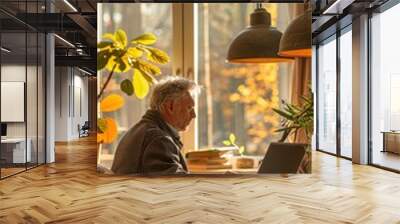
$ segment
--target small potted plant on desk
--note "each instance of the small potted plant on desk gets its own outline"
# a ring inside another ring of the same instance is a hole
[[[254,160],[253,158],[245,157],[244,155],[245,151],[245,147],[243,146],[238,146],[236,143],[236,137],[232,132],[229,136],[229,138],[223,141],[223,144],[227,146],[232,146],[236,147],[240,156],[235,158],[235,159],[233,162],[235,163],[234,167],[240,169],[246,169],[253,168],[254,166]]]
[[[282,127],[274,132],[282,132],[282,136],[279,142],[284,142],[288,139],[294,143],[303,143],[308,144],[305,156],[300,164],[299,173],[311,173],[311,141],[313,130],[313,100],[312,95],[310,90],[309,95],[301,97],[303,103],[299,106],[282,101],[283,106],[282,109],[272,109],[282,117]]]

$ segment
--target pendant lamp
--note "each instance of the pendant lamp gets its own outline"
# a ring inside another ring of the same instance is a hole
[[[292,60],[292,58],[278,55],[279,45],[282,33],[275,28],[271,26],[271,16],[261,5],[261,3],[257,3],[257,6],[254,12],[250,16],[250,26],[241,31],[231,42],[229,47],[226,61],[230,63],[268,63],[287,62]]]
[[[292,57],[311,57],[312,53],[311,42],[311,10],[307,10],[304,14],[298,17],[291,22],[283,34],[280,42],[279,55],[283,56]]]

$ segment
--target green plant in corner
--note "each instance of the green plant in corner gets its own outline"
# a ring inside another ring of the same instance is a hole
[[[104,92],[115,72],[116,73],[125,73],[132,70],[132,78],[127,78],[122,81],[119,86],[121,91],[130,96],[134,94],[140,100],[144,99],[147,95],[152,84],[156,82],[155,76],[161,74],[161,69],[155,64],[165,64],[169,62],[169,57],[167,53],[159,49],[152,46],[157,41],[157,37],[151,33],[145,33],[129,41],[125,31],[121,29],[117,29],[115,33],[105,33],[102,37],[103,40],[97,44],[98,51],[97,56],[97,70],[100,71],[106,69],[110,72],[96,99],[101,100],[100,107],[101,112],[113,112],[120,109],[125,103],[123,97],[116,93],[112,93],[105,97],[103,97]],[[117,125],[113,118],[98,118],[98,142],[103,143],[111,143],[117,138]]]
[[[309,94],[306,96],[301,96],[302,102],[300,106],[288,103],[282,100],[282,109],[272,109],[282,117],[282,128],[276,130],[275,132],[283,132],[282,136],[279,142],[284,142],[289,136],[293,135],[293,141],[296,142],[298,136],[300,131],[303,131],[305,135],[307,144],[310,144],[313,131],[313,97],[309,88]],[[301,173],[311,173],[311,147],[309,146],[306,151],[306,154],[303,159],[300,165],[298,172]]]
[[[245,151],[245,147],[244,146],[240,146],[240,148],[236,143],[236,137],[232,132],[229,136],[229,138],[223,141],[223,144],[227,146],[235,146],[237,148],[240,155],[243,156]]]
[[[274,131],[276,132],[283,132],[282,136],[279,142],[284,142],[290,135],[294,135],[294,141],[296,142],[299,132],[302,131],[305,133],[308,143],[311,142],[311,138],[313,131],[313,98],[310,90],[308,96],[301,96],[302,102],[301,106],[294,105],[286,102],[287,101],[282,100],[282,105],[283,105],[282,109],[272,109],[282,117],[282,121],[281,125],[283,127]]]

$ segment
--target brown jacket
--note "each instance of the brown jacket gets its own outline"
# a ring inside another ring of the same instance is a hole
[[[144,174],[165,175],[174,174],[187,173],[187,167],[184,159],[180,151],[183,146],[178,136],[168,126],[157,111],[153,110],[148,110],[139,122],[133,127],[122,137],[116,150],[112,167],[112,171],[116,174],[135,174],[133,173]]]

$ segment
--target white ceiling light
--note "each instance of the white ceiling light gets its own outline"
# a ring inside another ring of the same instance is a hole
[[[78,11],[68,0],[64,0],[64,3],[68,5],[74,12],[78,12]]]
[[[84,73],[88,75],[93,75],[91,73],[85,70],[78,67],[77,66],[78,70],[79,70]]]
[[[6,48],[2,47],[0,48],[2,52],[3,51],[7,53],[10,53],[12,51]]]
[[[73,48],[75,48],[75,45],[65,39],[60,36],[56,34],[53,35],[63,42]]]
[[[327,15],[334,14],[332,15],[342,14],[344,9],[353,3],[356,0],[335,0],[329,7],[324,10],[322,14]]]

